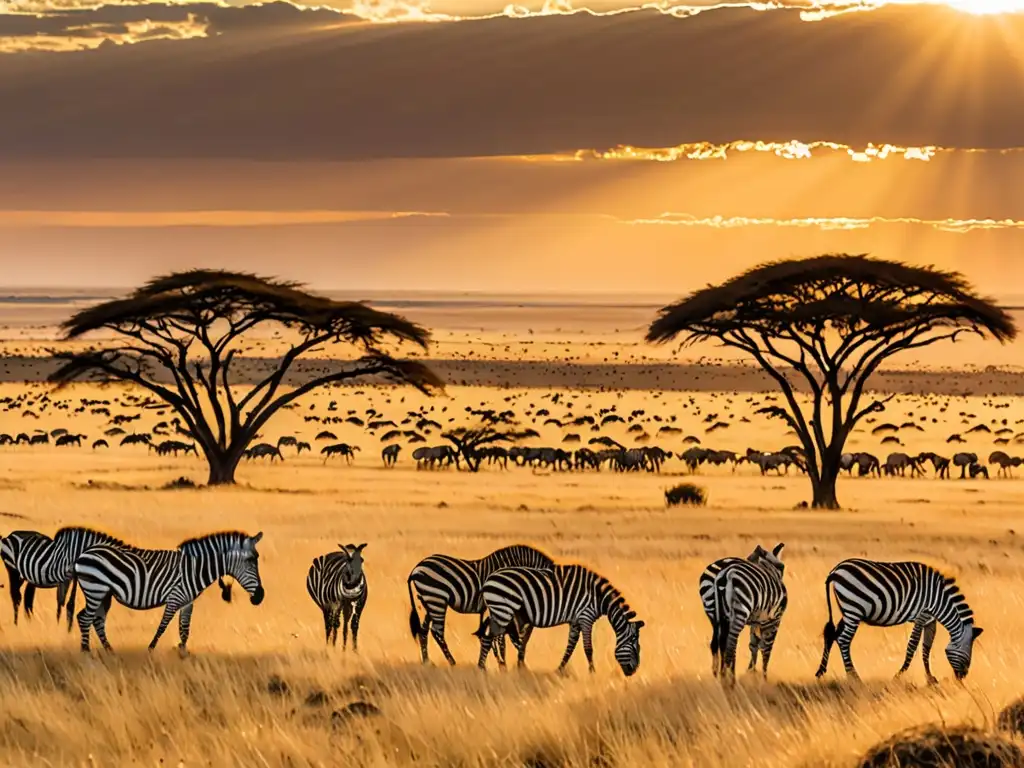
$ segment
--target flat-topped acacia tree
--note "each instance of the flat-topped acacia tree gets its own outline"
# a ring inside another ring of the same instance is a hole
[[[425,349],[430,341],[428,331],[397,315],[375,310],[362,303],[336,301],[306,292],[297,284],[243,273],[197,270],[168,275],[151,281],[126,297],[90,307],[74,315],[61,326],[67,340],[102,331],[104,339],[86,352],[54,352],[61,365],[49,380],[60,385],[77,380],[132,383],[144,388],[173,408],[187,425],[209,464],[209,485],[233,484],[235,471],[244,450],[276,411],[318,388],[367,376],[412,385],[426,393],[443,387],[441,380],[423,363],[393,358],[383,350],[384,343],[411,343]],[[275,326],[296,339],[263,379],[239,387],[237,363],[248,333]],[[285,380],[295,363],[306,354],[338,342],[356,346],[360,356],[312,375],[291,387]]]
[[[773,378],[783,392],[786,405],[763,408],[758,412],[784,420],[800,438],[813,491],[813,507],[838,509],[836,486],[844,444],[857,423],[868,414],[882,410],[888,398],[864,398],[868,381],[884,362],[898,353],[973,334],[1006,342],[1017,336],[1012,317],[992,301],[979,296],[960,274],[870,258],[865,255],[825,255],[808,259],[770,262],[752,269],[720,285],[706,287],[662,309],[648,330],[647,341],[660,344],[678,338],[684,345],[713,340],[746,353]],[[810,392],[809,403],[801,404],[794,387],[800,381]]]

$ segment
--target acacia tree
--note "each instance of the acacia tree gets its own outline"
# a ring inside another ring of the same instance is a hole
[[[429,332],[400,316],[375,310],[361,303],[336,301],[308,293],[297,284],[240,273],[198,270],[172,274],[149,282],[124,299],[111,301],[80,311],[62,325],[67,340],[93,332],[105,334],[101,342],[86,351],[53,353],[62,364],[49,380],[61,385],[81,379],[105,382],[128,382],[141,386],[166,403],[178,413],[201,448],[209,465],[209,485],[233,483],[235,470],[245,448],[276,412],[317,388],[370,376],[415,386],[425,392],[441,388],[443,383],[422,363],[394,358],[381,348],[386,341],[411,343],[426,349]],[[240,386],[237,360],[245,350],[246,337],[268,326],[285,331],[294,343],[279,359],[270,360],[270,371],[249,386]],[[301,357],[336,342],[357,346],[358,358],[285,381]]]
[[[513,442],[520,439],[538,436],[537,432],[533,430],[519,431],[513,428],[502,428],[490,423],[475,427],[460,427],[443,433],[441,437],[452,443],[458,455],[463,458],[468,469],[472,472],[478,472],[483,458],[479,452],[481,448],[501,442]]]
[[[896,354],[955,339],[966,333],[1007,341],[1014,339],[1017,331],[1011,316],[988,299],[979,296],[960,274],[870,258],[864,255],[826,255],[807,259],[771,262],[750,270],[722,284],[701,289],[662,309],[648,330],[647,341],[660,344],[679,337],[683,346],[713,339],[747,354],[774,379],[784,394],[785,406],[771,406],[759,412],[784,420],[799,437],[806,456],[806,470],[812,482],[814,507],[838,508],[836,486],[844,445],[854,427],[868,414],[883,409],[888,398],[865,398],[866,385],[881,365]],[[811,402],[802,404],[795,389],[798,383],[809,389]]]

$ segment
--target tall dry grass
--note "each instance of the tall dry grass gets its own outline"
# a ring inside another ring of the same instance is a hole
[[[94,524],[142,546],[172,546],[190,535],[229,527],[266,533],[259,549],[267,599],[257,608],[240,598],[224,605],[214,589],[198,599],[188,659],[177,658],[173,627],[154,654],[145,652],[160,612],[134,612],[115,605],[107,627],[116,655],[79,655],[78,637],[55,625],[53,592],[39,594],[35,619],[13,628],[5,595],[0,599],[0,764],[14,766],[155,765],[270,766],[383,765],[489,766],[852,766],[867,747],[903,727],[928,722],[991,724],[999,708],[1024,693],[1020,635],[1024,630],[1022,543],[1017,533],[1019,481],[849,480],[839,489],[847,510],[826,514],[791,508],[806,495],[806,480],[714,471],[698,481],[710,491],[707,507],[666,510],[661,492],[679,477],[600,474],[415,472],[405,455],[399,470],[383,471],[368,448],[352,468],[308,458],[245,468],[240,489],[148,491],[181,474],[202,478],[202,464],[192,459],[158,459],[141,450],[17,449],[0,453],[0,508],[5,530],[24,527],[50,531],[63,524]],[[473,618],[453,616],[448,633],[459,667],[421,666],[409,631],[406,574],[419,558],[440,550],[474,557],[513,541],[534,543],[560,560],[583,562],[610,577],[645,621],[640,673],[625,681],[612,659],[613,635],[605,623],[595,631],[597,674],[588,675],[583,658],[574,659],[566,678],[552,674],[566,643],[564,628],[535,632],[527,672],[477,672]],[[932,659],[942,684],[928,689],[918,659],[904,680],[894,681],[910,629],[861,629],[853,651],[864,685],[846,683],[837,653],[826,681],[814,681],[826,611],[822,581],[836,561],[854,555],[924,559],[955,574],[985,630],[966,686],[955,685],[942,653],[945,637],[941,630]],[[696,577],[709,560],[779,541],[787,542],[790,607],[781,629],[767,684],[751,675],[726,691],[710,676],[709,628],[696,595]],[[305,573],[312,558],[348,541],[365,541],[370,594],[357,655],[324,647],[320,614],[304,592]],[[345,717],[345,706],[363,700],[380,709],[376,717]],[[273,434],[316,430],[292,413]],[[497,392],[471,391],[450,408],[485,399],[500,403]]]

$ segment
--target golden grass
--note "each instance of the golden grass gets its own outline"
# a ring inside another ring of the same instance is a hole
[[[188,536],[224,528],[265,531],[260,562],[267,596],[261,607],[251,607],[237,588],[229,606],[211,589],[197,601],[188,660],[177,658],[173,626],[152,656],[145,651],[160,615],[113,607],[107,629],[117,654],[80,656],[77,637],[54,625],[52,591],[39,594],[35,619],[13,628],[8,606],[0,611],[0,765],[155,765],[270,766],[383,765],[490,766],[853,766],[869,746],[906,727],[935,722],[991,726],[1000,707],[1024,693],[1022,555],[1018,481],[844,480],[839,488],[845,511],[829,513],[792,509],[807,493],[806,480],[714,469],[697,481],[710,492],[707,507],[665,509],[662,492],[681,477],[484,470],[482,474],[415,471],[406,451],[396,471],[381,469],[373,440],[338,428],[339,438],[364,444],[354,467],[307,458],[244,467],[239,489],[149,491],[180,475],[204,478],[203,464],[195,459],[160,459],[139,448],[113,448],[109,452],[45,447],[0,448],[0,530],[90,523],[143,546],[172,546]],[[473,618],[451,617],[448,634],[459,667],[422,667],[408,629],[407,573],[419,558],[438,550],[474,557],[514,541],[533,543],[560,560],[583,562],[610,577],[645,621],[640,672],[626,681],[612,659],[613,635],[605,622],[595,632],[597,675],[588,675],[583,658],[575,658],[565,679],[552,674],[564,649],[565,629],[535,632],[528,672],[477,672]],[[941,631],[932,657],[941,685],[926,688],[919,659],[904,680],[894,681],[910,629],[862,629],[853,647],[864,685],[847,684],[836,652],[826,681],[814,681],[826,612],[822,583],[832,564],[855,555],[924,559],[956,575],[985,632],[965,687],[955,684],[944,658]],[[712,559],[785,540],[790,604],[775,650],[768,683],[742,676],[735,690],[726,691],[710,676],[709,628],[696,595],[697,574]],[[320,614],[304,592],[310,559],[348,541],[367,541],[366,565],[371,591],[357,655],[324,648]],[[0,431],[69,426],[98,438],[103,423],[98,417],[48,413],[37,423],[13,412],[0,414]],[[315,397],[318,414],[335,398],[341,410],[373,404],[393,418],[419,400],[369,390],[363,399],[338,390]],[[716,446],[773,445],[785,436],[757,420],[713,436]],[[459,416],[466,404],[501,403],[507,392],[464,390],[435,405]],[[305,409],[282,414],[265,440],[293,432],[309,440],[322,426],[301,422]],[[619,408],[675,413],[679,402],[640,393],[618,400]],[[379,707],[378,718],[331,716],[357,699]],[[940,423],[921,439],[935,448],[953,425]],[[978,416],[1019,417],[1013,410],[988,411],[971,402]],[[94,389],[74,388],[72,396],[105,396]],[[706,395],[697,397],[706,410],[723,407]],[[685,417],[686,432],[699,430],[700,419]],[[611,394],[574,397],[602,404]]]

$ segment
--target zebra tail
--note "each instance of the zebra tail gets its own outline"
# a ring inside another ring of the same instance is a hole
[[[423,627],[421,623],[416,608],[412,588],[412,584],[411,579],[407,581],[411,609],[410,614],[410,630],[413,637],[418,638],[423,632]]]
[[[71,582],[71,588],[70,593],[65,611],[66,611],[67,628],[69,633],[72,632],[78,582],[77,577],[73,575]]]
[[[823,631],[823,635],[826,648],[830,647],[837,639],[836,627],[834,621],[831,594],[832,575],[830,574],[825,583],[826,602],[828,607],[828,620]]]

